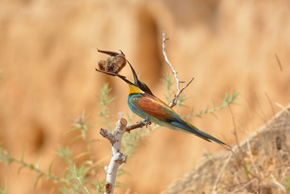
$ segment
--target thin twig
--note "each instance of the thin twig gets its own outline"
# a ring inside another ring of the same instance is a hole
[[[282,174],[283,179],[285,180],[289,177],[286,177],[286,174],[289,169],[290,171],[290,167],[287,167]]]
[[[54,175],[49,172],[48,173],[39,169],[40,168],[34,167],[36,168],[30,168],[34,165],[32,164],[24,162],[21,158],[20,160],[16,158],[12,158],[11,156],[7,156],[10,157],[6,160],[8,161],[15,162],[21,165],[20,169],[23,169],[21,168],[26,167],[33,171],[38,172],[36,173],[41,174],[49,179],[50,179],[58,183],[62,183],[67,184],[68,182],[67,180],[62,178],[58,178],[58,177]]]
[[[174,75],[176,82],[177,92],[173,99],[169,105],[171,108],[175,106],[177,103],[179,97],[185,88],[187,88],[192,82],[194,78],[191,79],[184,87],[180,89],[180,83],[185,83],[182,81],[180,81],[177,75],[177,73],[174,67],[170,62],[167,56],[165,49],[165,42],[170,39],[166,38],[165,39],[165,34],[166,33],[162,32],[163,42],[162,46],[162,50],[164,57],[165,61],[170,67],[172,71],[172,72]]]
[[[228,193],[228,194],[232,194],[235,193],[240,190],[247,187],[247,186],[251,184],[258,179],[256,178],[255,178],[251,180],[247,182],[247,183],[240,187],[235,189],[234,191]]]
[[[256,178],[258,179],[258,183],[261,189],[261,174],[255,164],[252,153],[251,148],[249,141],[249,139],[247,139],[247,146],[249,151],[250,157],[251,162],[256,174]]]
[[[179,89],[177,93],[174,97],[172,101],[169,106],[172,108],[172,107],[176,105],[179,97],[183,91],[185,89],[191,84],[194,79],[193,77],[183,88]]]
[[[232,118],[233,125],[234,129],[234,133],[237,145],[240,155],[241,158],[244,158],[242,156],[243,154],[241,153],[243,153],[241,148],[240,145],[238,137],[237,132],[236,126],[235,117],[232,110],[230,105],[229,104],[229,108]]]
[[[265,92],[265,94],[269,102],[273,115],[273,116],[276,121],[276,114],[274,109],[273,104],[267,92]]]
[[[260,174],[257,168],[256,167],[253,157],[250,144],[249,141],[248,137],[246,141],[249,153],[251,162],[254,170],[255,170],[257,176],[260,177]],[[260,181],[260,178],[259,179]]]
[[[281,71],[283,71],[282,65],[280,60],[277,54],[274,54],[278,64]]]
[[[83,187],[83,188],[87,194],[90,194],[89,190],[87,188],[82,181],[78,175],[77,178],[77,179],[79,182]]]
[[[277,102],[274,104],[283,110],[283,111],[289,115],[290,115],[290,111],[285,107],[279,103]]]
[[[178,78],[177,73],[174,68],[172,64],[170,62],[167,56],[165,49],[165,43],[168,39],[169,41],[169,38],[165,38],[165,32],[162,32],[163,42],[162,47],[162,51],[166,62],[170,67],[172,71],[172,73],[173,73],[176,80],[177,88],[178,92],[180,87],[180,82]]]
[[[276,180],[276,178],[272,175],[274,174],[270,174],[271,177],[274,184],[278,186],[285,194],[286,192],[286,190],[284,186]]]
[[[238,151],[237,151],[239,154],[239,159],[237,156],[234,152],[235,151],[231,150],[235,159],[238,164],[239,165],[244,168],[245,172],[246,172],[251,175],[251,176],[257,178],[258,180],[258,177],[252,173],[252,172],[247,169],[245,165],[245,161],[243,156],[243,152],[238,139],[237,131],[236,126],[235,117],[233,113],[230,105],[229,104],[229,109],[231,114],[234,128],[234,133],[236,141]],[[241,164],[240,158],[241,159],[243,159],[243,163]],[[248,179],[250,178],[248,177],[247,177]]]
[[[216,194],[216,190],[215,192],[216,189],[216,186],[218,182],[219,181],[223,171],[225,170],[225,168],[228,164],[233,154],[233,153],[232,151],[229,155],[229,158],[228,156],[227,160],[221,169],[215,181],[212,193],[215,194]]]
[[[265,92],[265,94],[269,102],[273,115],[274,121],[273,123],[274,127],[271,126],[271,128],[272,128],[270,132],[272,137],[274,137],[274,135],[275,129],[279,129],[279,124],[277,123],[277,119],[273,105],[271,100],[267,92]],[[273,147],[274,148],[276,143],[273,141],[269,142],[271,143],[270,149],[272,157],[274,158],[275,156],[274,151]]]

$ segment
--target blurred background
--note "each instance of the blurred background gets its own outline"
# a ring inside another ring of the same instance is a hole
[[[241,0],[237,1],[227,0],[144,0],[136,1],[76,0],[72,1],[62,0],[1,0],[0,5],[0,70],[2,70],[0,84],[0,141],[12,156],[19,157],[25,147],[24,159],[28,162],[39,163],[41,169],[47,170],[52,160],[57,158],[55,150],[61,145],[69,145],[81,150],[83,145],[69,144],[72,137],[64,132],[72,128],[72,122],[85,112],[91,121],[98,121],[97,113],[99,108],[97,103],[101,88],[107,82],[112,90],[111,95],[116,97],[109,108],[117,116],[120,110],[126,115],[130,112],[127,103],[128,88],[125,83],[116,78],[112,78],[96,72],[97,61],[107,56],[97,53],[97,48],[115,51],[122,50],[133,65],[143,81],[151,88],[154,94],[165,100],[166,87],[162,79],[170,70],[162,55],[162,30],[170,40],[166,44],[167,55],[178,73],[180,80],[188,82],[194,76],[194,81],[183,93],[190,98],[186,102],[187,107],[177,109],[178,114],[187,115],[193,109],[196,114],[214,102],[216,106],[221,105],[226,92],[231,94],[235,91],[239,93],[236,104],[231,106],[234,114],[239,140],[242,141],[281,109],[277,104],[285,106],[290,102],[290,0],[263,1]],[[128,186],[117,193],[124,193],[128,189],[139,194],[160,193],[174,180],[192,169],[201,159],[206,152],[214,153],[224,148],[213,143],[209,143],[192,135],[161,128],[150,134],[124,167],[130,174],[122,176],[119,180]],[[37,174],[25,168],[18,174],[18,165],[14,164],[9,167],[0,163],[0,184],[8,183],[8,194],[52,193],[50,184],[43,181],[34,189],[34,184]],[[216,117],[207,114],[200,118],[195,117],[190,121],[198,127],[231,145],[236,143],[233,133],[233,121],[229,108],[216,112]],[[101,141],[94,144],[95,157],[101,159],[105,157],[104,164],[109,163],[110,147],[108,141]],[[91,138],[100,138],[99,128],[104,126],[95,124],[91,133]],[[131,78],[130,69],[126,66],[121,73]],[[61,168],[54,165],[53,170],[56,174],[61,174]]]

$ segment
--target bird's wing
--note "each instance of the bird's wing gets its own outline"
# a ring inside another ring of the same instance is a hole
[[[213,141],[220,144],[225,145],[227,145],[225,143],[212,136],[205,132],[201,130],[200,130],[193,125],[183,120],[175,111],[162,101],[156,97],[152,95],[146,93],[141,96],[134,98],[131,99],[131,103],[135,106],[144,111],[148,114],[157,118],[164,121],[166,123],[171,124],[171,128],[176,129],[182,129],[186,131],[194,134],[203,139],[207,141]]]
[[[191,125],[190,125],[179,116],[175,111],[162,101],[158,98],[154,96],[147,93],[144,93],[143,95],[136,97],[131,98],[131,103],[136,107],[147,113],[149,115],[161,120],[165,123],[173,125],[170,127],[173,129],[177,129],[177,128],[185,130],[189,132],[194,133],[195,126]]]
[[[147,93],[144,93],[143,95],[136,97],[131,98],[131,103],[136,107],[142,110],[148,114],[148,115],[153,116],[158,119],[162,120],[175,126],[176,127],[181,128],[187,130],[185,129],[191,130],[191,126],[187,125],[189,124],[183,120],[175,111],[162,101],[158,98],[154,96]]]
[[[144,94],[138,97],[135,97],[131,98],[131,103],[135,106],[144,111],[148,114],[155,117],[159,119],[168,119],[172,117],[170,114],[170,112],[174,112],[169,106],[162,101],[156,97],[147,93],[144,93]]]

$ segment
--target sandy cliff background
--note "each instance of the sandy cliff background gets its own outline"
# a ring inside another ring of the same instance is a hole
[[[98,121],[97,112],[99,108],[96,103],[100,89],[107,81],[112,89],[111,95],[117,97],[110,107],[117,116],[118,111],[129,112],[126,102],[128,87],[119,80],[94,72],[98,60],[104,59],[104,55],[97,53],[97,48],[106,50],[123,51],[141,77],[149,86],[156,95],[165,100],[165,85],[161,77],[170,71],[162,56],[162,30],[170,39],[166,44],[168,57],[176,69],[181,80],[188,81],[194,76],[194,81],[183,94],[192,97],[186,101],[188,107],[178,109],[178,113],[185,115],[190,113],[192,106],[196,114],[213,103],[220,105],[226,92],[232,93],[235,91],[239,93],[238,99],[232,107],[235,116],[238,134],[241,141],[280,109],[275,103],[285,106],[290,102],[290,2],[286,0],[268,1],[195,0],[167,1],[107,1],[103,0],[67,1],[52,0],[48,1],[19,0],[13,1],[0,1],[0,70],[2,70],[0,84],[0,140],[11,155],[19,157],[25,147],[25,160],[35,163],[38,159],[42,169],[48,169],[51,162],[56,156],[56,150],[60,144],[68,146],[72,137],[64,133],[71,128],[72,121],[82,115],[84,111],[89,115],[89,121]],[[203,141],[191,135],[160,128],[149,135],[124,168],[131,174],[122,176],[120,181],[125,183],[132,191],[140,194],[161,192],[174,179],[192,169],[206,151],[215,152],[223,148],[215,144]],[[6,165],[0,164],[0,184],[7,182],[10,194],[47,193],[51,192],[50,184],[43,181],[34,191],[33,186],[36,175],[25,168],[17,175],[17,165],[13,165],[8,169]],[[190,120],[197,126],[231,145],[235,144],[232,118],[229,109],[216,112],[217,118],[208,114],[201,118],[194,118]],[[96,157],[101,159],[110,154],[109,145],[105,140],[94,144]],[[91,138],[99,138],[99,128],[104,126],[95,124]],[[130,71],[127,66],[121,73],[130,77]],[[55,167],[56,173],[61,172],[61,168]],[[73,145],[81,150],[83,145]],[[122,189],[117,193],[122,193],[127,189]],[[280,64],[275,56],[279,58]]]

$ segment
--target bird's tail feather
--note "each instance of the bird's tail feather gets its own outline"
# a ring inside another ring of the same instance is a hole
[[[170,123],[188,132],[192,133],[201,138],[205,140],[210,142],[213,141],[225,147],[230,150],[231,150],[231,147],[225,143],[218,139],[201,130],[197,128],[191,124],[186,122],[186,124],[187,126],[184,125],[185,123],[181,123],[177,122],[179,123]],[[182,125],[183,126],[180,126],[178,125]]]
[[[191,124],[189,122],[189,124],[192,129],[192,131],[189,131],[200,137],[208,141],[213,141],[223,146],[229,150],[231,150],[231,146],[228,145],[222,141],[216,138],[201,130],[197,128]]]

